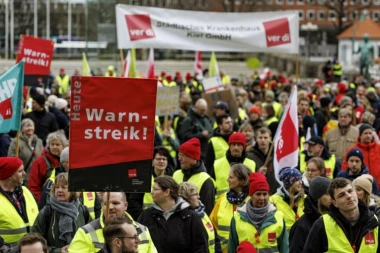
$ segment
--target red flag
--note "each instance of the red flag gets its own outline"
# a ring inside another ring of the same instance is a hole
[[[152,47],[149,52],[148,63],[148,69],[147,73],[146,78],[151,79],[155,79],[154,62],[154,52]]]
[[[297,96],[297,88],[295,85],[294,87],[282,117],[276,133],[274,139],[274,166],[276,179],[280,182],[279,177],[279,172],[282,168],[290,166],[291,167],[296,167],[298,164],[298,144],[299,140],[298,129]]]
[[[54,42],[51,40],[42,39],[31,36],[22,35],[18,45],[18,52],[16,62],[17,63],[24,59],[25,65],[24,75],[50,75],[50,66],[53,56],[54,46]]]
[[[198,78],[203,76],[202,66],[201,64],[202,58],[201,51],[196,51],[195,54],[195,62],[194,69],[196,74]]]
[[[157,90],[156,80],[144,79],[96,77],[82,77],[74,76],[72,80],[72,89],[70,123],[70,152],[69,189],[75,191],[81,189],[85,191],[127,191],[150,192],[152,155],[153,151],[156,100]]]

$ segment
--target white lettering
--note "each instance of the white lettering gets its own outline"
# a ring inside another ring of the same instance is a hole
[[[105,110],[101,109],[100,109],[99,113],[97,109],[91,109],[93,110],[87,109],[86,108],[86,113],[88,121],[93,121],[94,118],[94,116],[96,121],[101,121],[101,116],[102,118],[103,112]]]

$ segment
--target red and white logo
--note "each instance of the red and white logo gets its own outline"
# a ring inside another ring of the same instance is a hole
[[[87,197],[89,201],[92,201],[94,199],[93,196],[92,192],[87,192]]]
[[[128,177],[131,178],[136,178],[137,176],[137,169],[129,169],[128,172]]]
[[[18,81],[14,78],[2,82],[2,89],[0,86],[0,114],[4,120],[12,118],[13,113],[11,99],[12,101],[12,96],[14,92],[17,82]]]
[[[143,39],[154,38],[155,34],[152,28],[150,16],[147,14],[136,14],[132,15],[125,15],[125,17],[130,37],[131,41],[134,41]]]
[[[375,240],[373,232],[368,232],[365,236],[365,244],[368,245],[375,244]]]
[[[289,22],[287,18],[283,18],[279,19],[265,22],[263,22],[264,27],[266,36],[267,47],[271,47],[291,43],[291,38],[290,33]]]
[[[268,233],[268,242],[275,242],[276,240],[276,233]]]
[[[214,231],[213,225],[209,222],[208,223],[207,221],[206,226],[210,232]]]

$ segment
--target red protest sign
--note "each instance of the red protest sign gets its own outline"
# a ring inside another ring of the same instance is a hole
[[[69,168],[69,187],[71,191],[108,191],[151,192],[151,169],[154,141],[155,114],[157,86],[156,80],[146,79],[113,78],[101,77],[84,77],[76,76],[72,78],[71,94]]]
[[[23,59],[24,59],[25,63],[25,75],[50,75],[50,65],[53,57],[54,45],[54,41],[50,40],[43,39],[30,36],[22,35],[19,42],[18,48],[18,52],[16,62],[17,63]]]

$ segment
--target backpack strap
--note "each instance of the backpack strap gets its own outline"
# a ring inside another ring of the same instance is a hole
[[[51,217],[52,213],[52,209],[50,204],[46,204],[44,211],[44,214],[45,224],[49,224],[50,222]]]

